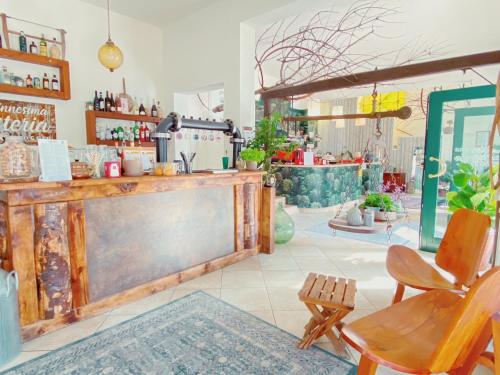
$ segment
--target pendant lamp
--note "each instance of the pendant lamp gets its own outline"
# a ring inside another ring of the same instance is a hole
[[[121,66],[123,62],[123,55],[119,47],[115,45],[111,39],[110,26],[110,0],[107,0],[108,31],[108,40],[99,48],[98,53],[98,58],[101,64],[112,72]]]

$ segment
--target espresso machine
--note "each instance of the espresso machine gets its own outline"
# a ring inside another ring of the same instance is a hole
[[[156,148],[156,158],[157,162],[167,162],[168,154],[168,140],[172,138],[172,133],[176,133],[182,129],[190,129],[216,131],[221,131],[225,135],[231,137],[230,140],[233,150],[232,154],[233,160],[233,168],[236,168],[236,161],[240,153],[245,140],[242,137],[239,129],[235,127],[232,120],[227,120],[220,122],[198,119],[180,117],[176,112],[171,112],[165,119],[160,122],[152,136],[155,140]],[[190,173],[190,165],[185,165],[183,171]],[[192,158],[183,158],[192,161]],[[183,161],[186,164],[186,160]]]

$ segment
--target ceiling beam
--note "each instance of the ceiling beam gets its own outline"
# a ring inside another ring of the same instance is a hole
[[[425,75],[441,73],[456,70],[463,70],[474,67],[500,63],[500,50],[431,61],[376,70],[311,82],[293,86],[270,89],[261,92],[262,99],[267,100],[274,98],[282,98],[352,87],[370,84],[403,79]]]

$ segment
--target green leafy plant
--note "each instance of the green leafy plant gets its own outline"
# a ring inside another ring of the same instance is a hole
[[[258,163],[262,162],[264,160],[265,156],[265,151],[260,149],[252,148],[247,148],[241,152],[241,156],[243,160],[248,161],[254,161]]]
[[[388,211],[386,212],[394,211],[394,203],[390,196],[386,194],[378,193],[373,193],[368,195],[363,203],[358,206],[361,208],[372,207],[376,207],[381,209],[381,211]]]
[[[278,150],[280,151],[289,153],[295,151],[299,146],[297,143],[293,142],[289,143],[285,143],[278,146]]]
[[[488,169],[480,173],[471,164],[465,163],[459,163],[452,179],[455,187],[457,191],[448,192],[446,196],[448,203],[448,211],[453,213],[461,208],[466,208],[483,213],[491,217],[495,217],[495,211],[496,203],[494,199],[495,190],[491,189],[489,173]],[[498,167],[494,167],[493,176],[497,173]]]
[[[248,143],[249,148],[264,150],[265,157],[260,161],[264,161],[264,171],[269,172],[271,168],[271,159],[282,144],[286,142],[286,137],[280,134],[280,129],[282,117],[280,113],[274,113],[272,116],[264,118],[256,125],[255,138]]]

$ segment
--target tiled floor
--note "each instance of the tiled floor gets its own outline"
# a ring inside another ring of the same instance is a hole
[[[203,290],[257,316],[266,321],[298,336],[302,336],[304,324],[311,318],[304,305],[298,301],[297,293],[308,273],[312,271],[353,278],[357,280],[358,290],[356,301],[356,310],[345,318],[347,322],[388,306],[395,288],[395,283],[386,272],[385,266],[386,246],[378,245],[308,232],[304,229],[328,220],[331,214],[303,214],[295,216],[297,233],[289,244],[278,247],[273,255],[259,255],[144,299],[121,307],[107,313],[33,340],[24,345],[22,354],[12,365],[27,360],[104,329],[199,289]],[[327,350],[331,350],[331,344],[325,339],[321,339],[319,345]],[[381,366],[377,373],[382,374],[393,373]],[[358,357],[356,353],[352,353],[356,362]]]

